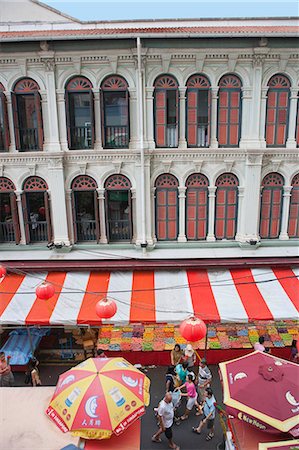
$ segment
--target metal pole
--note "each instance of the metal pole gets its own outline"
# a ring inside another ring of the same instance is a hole
[[[146,249],[147,245],[146,238],[146,223],[145,219],[146,215],[145,204],[145,177],[144,154],[144,121],[143,100],[142,77],[142,73],[141,50],[141,42],[140,37],[137,37],[137,70],[138,78],[137,76],[138,96],[138,117],[140,150],[140,154],[141,188],[141,244],[144,256],[146,253]]]
[[[208,335],[208,323],[207,326],[207,330],[205,338],[205,344],[204,355],[205,360],[207,356],[207,351]]]

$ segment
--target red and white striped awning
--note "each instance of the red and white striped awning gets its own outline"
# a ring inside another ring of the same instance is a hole
[[[116,315],[104,323],[125,324],[131,322],[155,322],[178,323],[187,317],[194,314],[207,322],[248,322],[254,320],[281,320],[286,319],[299,320],[299,268],[264,268],[220,270],[140,271],[99,271],[31,273],[26,275],[10,274],[5,277],[0,285],[0,325],[30,325],[34,324],[47,325],[72,325],[81,324],[98,325],[102,323],[95,313],[95,306],[98,300],[107,296],[115,299],[118,308]],[[36,287],[44,280],[53,283],[56,291],[54,296],[48,301],[37,299],[35,292]]]

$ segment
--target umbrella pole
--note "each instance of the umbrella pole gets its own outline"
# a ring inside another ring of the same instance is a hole
[[[30,332],[30,328],[27,328],[27,333],[29,338],[31,353],[32,351],[32,356],[34,356],[34,350],[33,346],[32,337]]]
[[[207,356],[207,351],[208,335],[208,323],[207,326],[207,330],[205,338],[205,342],[204,355],[205,360]]]

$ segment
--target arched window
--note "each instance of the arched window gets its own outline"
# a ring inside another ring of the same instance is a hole
[[[12,181],[5,177],[0,177],[0,243],[9,242],[15,242],[17,245],[20,241],[20,232],[19,219],[16,199],[15,192],[15,187]]]
[[[91,82],[86,77],[78,76],[73,78],[67,83],[65,96],[66,106],[67,135],[68,139],[68,144],[70,149],[86,149],[93,148],[95,138],[94,123],[94,108],[92,86]]]
[[[43,242],[52,242],[52,235],[51,218],[47,183],[41,178],[37,176],[31,176],[25,180],[23,187],[22,200],[23,215],[24,219],[26,243]]]
[[[92,177],[85,175],[80,175],[74,179],[71,186],[72,192],[72,206],[74,230],[74,242],[94,241],[99,242],[100,237],[99,216],[99,210],[97,190],[97,183]]]
[[[178,147],[178,84],[175,78],[170,75],[162,75],[156,79],[154,86],[155,87],[154,94],[154,112],[155,134],[156,147],[166,147],[170,148]]]
[[[105,148],[126,148],[129,144],[129,100],[128,85],[125,79],[117,75],[112,75],[104,80],[101,86],[103,110],[103,144]]]
[[[131,241],[132,237],[132,217],[131,194],[131,183],[125,176],[118,174],[114,174],[107,179],[105,183],[106,220],[106,226],[108,239],[110,242],[121,241]]]
[[[267,97],[266,127],[266,143],[268,147],[285,146],[287,137],[289,107],[290,87],[290,83],[287,77],[283,75],[275,75],[270,80],[268,84],[269,87]]]
[[[295,175],[292,181],[292,187],[290,203],[289,217],[288,230],[288,236],[291,238],[299,238],[299,174],[298,174],[296,175]]]
[[[217,178],[216,185],[216,195],[215,218],[215,235],[216,239],[234,239],[236,234],[237,228],[238,199],[238,179],[233,173],[224,173]]]
[[[4,93],[4,87],[0,82],[0,152],[4,152],[9,150],[10,139],[9,130],[8,116],[7,109],[7,104],[6,97]]]
[[[222,77],[219,83],[218,110],[218,142],[220,147],[236,147],[239,145],[241,130],[241,80],[235,75],[230,74]]]
[[[208,228],[208,180],[204,175],[197,173],[189,176],[186,182],[186,235],[188,240],[199,240],[206,239]]]
[[[187,108],[187,135],[186,135],[188,147],[208,147],[210,140],[210,104],[211,100],[210,91],[210,82],[204,75],[194,75],[187,81],[187,102],[186,106]]]
[[[279,236],[281,225],[282,201],[284,180],[281,174],[275,173],[270,173],[263,178],[262,185],[261,201],[260,222],[260,238],[272,239],[280,237]]]
[[[41,101],[38,84],[33,80],[29,78],[25,78],[18,81],[15,85],[12,95],[12,104],[15,134],[16,148],[20,151],[31,151],[42,150],[43,146],[43,127]]]
[[[178,200],[178,180],[172,174],[162,174],[157,179],[155,184],[156,190],[156,232],[157,240],[161,241],[164,240],[176,240],[178,236],[178,215],[179,211]]]

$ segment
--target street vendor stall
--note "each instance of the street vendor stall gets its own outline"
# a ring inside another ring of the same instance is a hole
[[[33,325],[59,327],[65,330],[66,334],[57,339],[57,354],[77,361],[91,355],[98,347],[116,356],[121,354],[131,361],[146,364],[168,364],[170,351],[175,343],[186,344],[179,332],[179,324],[189,316],[200,317],[208,326],[207,338],[193,344],[202,354],[205,348],[210,363],[219,362],[252,351],[253,345],[262,334],[265,338],[265,345],[275,353],[288,359],[292,340],[297,338],[298,332],[299,302],[298,298],[299,282],[299,271],[297,267],[251,268],[223,270],[209,269],[185,270],[83,271],[28,273],[8,273],[0,285],[0,325],[7,326]],[[112,298],[116,306],[116,313],[110,319],[101,319],[97,313],[97,304],[103,298]],[[54,287],[52,296],[47,299],[38,298],[35,291],[43,281]],[[87,338],[91,326],[95,331]],[[66,332],[65,327],[72,328]]]

